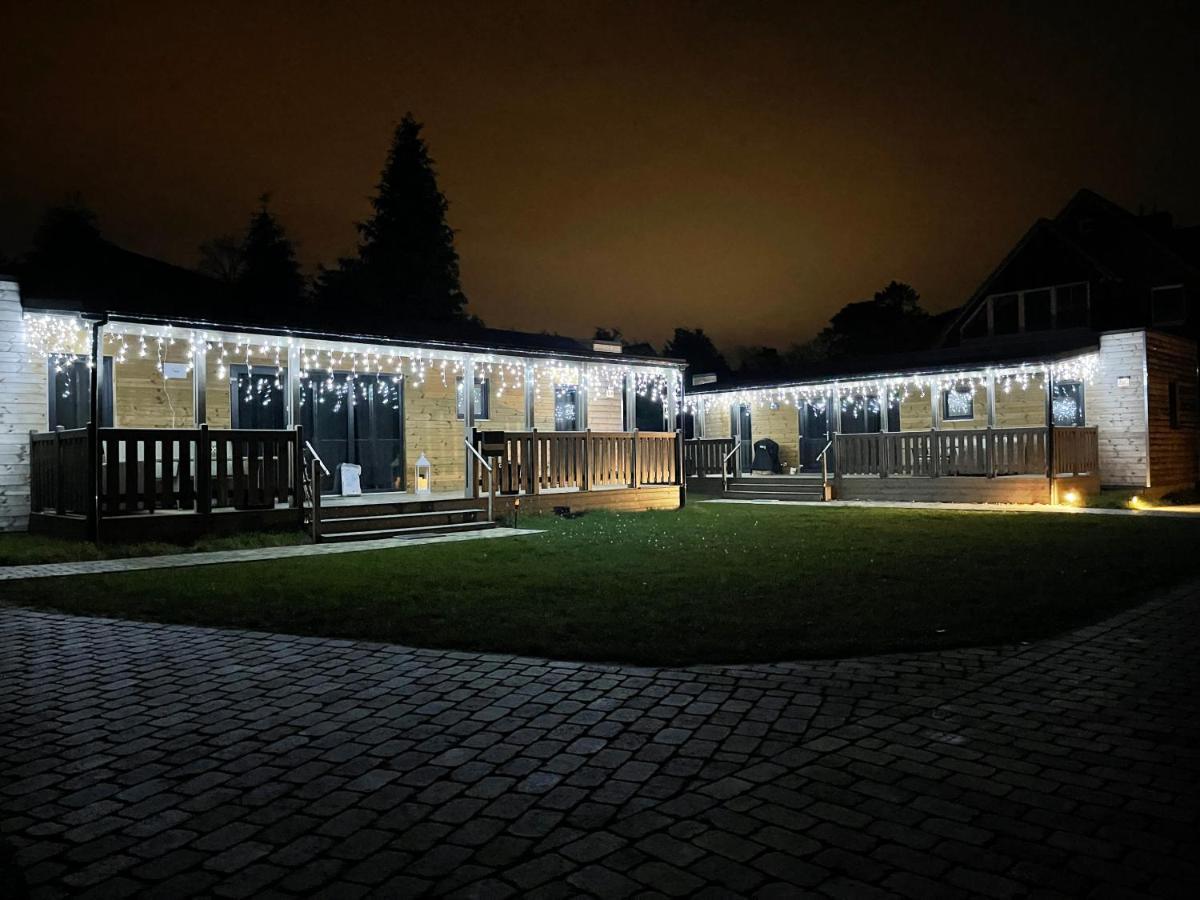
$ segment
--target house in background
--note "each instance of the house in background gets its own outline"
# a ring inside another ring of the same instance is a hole
[[[305,520],[319,539],[347,539],[485,527],[512,508],[674,508],[681,502],[680,440],[665,424],[682,391],[682,363],[628,355],[617,345],[477,328],[465,339],[354,334],[246,323],[223,303],[221,288],[204,277],[106,244],[93,267],[63,286],[0,280],[0,526],[115,540],[193,536],[202,532],[296,526]],[[362,495],[347,496],[356,475]]]
[[[740,478],[725,486],[730,494],[753,497],[814,498],[832,492],[846,499],[973,500],[1047,502],[1104,485],[1132,487],[1151,497],[1197,485],[1197,298],[1200,294],[1200,227],[1176,228],[1167,214],[1135,215],[1084,189],[1053,219],[1035,223],[953,319],[938,346],[926,352],[864,359],[765,384],[710,383],[693,387],[689,401],[698,433],[686,450],[696,490],[715,490],[715,480],[703,478],[735,465],[740,476],[775,469],[798,477]],[[765,439],[778,445],[778,466],[755,461],[754,445]]]

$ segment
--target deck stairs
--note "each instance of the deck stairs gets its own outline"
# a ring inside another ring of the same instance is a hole
[[[824,490],[821,476],[815,475],[788,475],[732,477],[728,480],[723,496],[728,499],[752,500],[799,501],[819,502],[824,500]]]
[[[393,538],[435,536],[495,528],[495,522],[488,519],[486,503],[467,499],[438,499],[432,500],[393,501],[347,505],[321,505],[318,542],[338,542]]]

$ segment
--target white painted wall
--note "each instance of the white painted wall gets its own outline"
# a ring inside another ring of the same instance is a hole
[[[1087,386],[1085,400],[1086,425],[1098,427],[1100,474],[1102,485],[1145,486],[1147,475],[1147,437],[1145,372],[1146,344],[1144,330],[1101,335],[1098,366],[1091,384]],[[1129,378],[1128,385],[1121,386],[1120,379]]]
[[[24,327],[18,287],[15,282],[0,279],[0,531],[22,531],[28,528],[29,502],[29,431],[48,428],[47,378],[45,365],[37,366],[29,363],[24,342]]]

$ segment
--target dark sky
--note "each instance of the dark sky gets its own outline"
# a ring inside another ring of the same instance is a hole
[[[958,2],[945,4],[739,3],[304,3],[10,3],[0,13],[0,250],[19,252],[44,206],[77,189],[99,213],[106,236],[133,249],[191,266],[201,239],[242,226],[259,193],[269,189],[308,266],[350,251],[395,123],[409,109],[423,122],[458,236],[464,284],[473,310],[494,325],[588,335],[595,325],[618,325],[630,337],[662,341],[674,325],[704,326],[724,345],[758,341],[782,346],[808,336],[845,302],[868,296],[892,278],[910,281],[935,311],[961,303],[1037,216],[1051,215],[1082,185],[1127,206],[1159,204],[1187,222],[1200,221],[1200,26],[1188,4]]]

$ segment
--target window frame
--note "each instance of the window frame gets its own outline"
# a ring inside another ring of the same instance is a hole
[[[1052,422],[1055,427],[1082,427],[1086,425],[1086,384],[1081,380],[1069,379],[1058,382],[1053,382],[1053,389],[1071,385],[1077,387],[1077,420],[1068,425],[1062,424],[1056,421]],[[1051,417],[1054,418],[1053,407],[1055,398],[1051,396]]]
[[[257,376],[282,379],[283,385],[279,390],[283,415],[283,429],[287,429],[290,416],[290,407],[286,366],[281,373],[275,365],[244,363],[235,363],[228,366],[228,379],[230,394],[230,429],[235,430],[257,430],[262,426],[242,426],[240,421],[241,413],[238,399],[240,375],[244,375],[252,379]]]
[[[101,370],[97,379],[98,391],[98,410],[100,417],[99,427],[103,428],[112,427],[114,423],[113,374],[114,358],[110,355],[101,356]],[[47,421],[50,432],[58,429],[57,381],[54,356],[46,356],[47,371]],[[89,359],[87,355],[77,354],[70,358],[70,366],[86,365]],[[71,429],[87,427],[86,419],[82,424],[72,426]],[[88,370],[88,390],[90,395],[90,370]],[[63,425],[64,430],[70,430],[67,426]],[[88,407],[90,413],[90,397]]]
[[[1150,290],[1150,322],[1152,326],[1174,326],[1186,323],[1188,315],[1188,300],[1186,286],[1182,283],[1152,286]],[[1160,292],[1179,289],[1181,301],[1179,318],[1161,319],[1157,316],[1155,308],[1155,295]]]
[[[480,387],[480,400],[479,407],[481,411],[477,410],[473,413],[473,422],[486,421],[490,420],[490,377],[475,377],[473,387]],[[456,419],[462,422],[465,418],[466,401],[465,382],[465,376],[459,375],[456,379]],[[472,395],[472,405],[474,408],[474,389]]]
[[[952,421],[972,421],[975,419],[974,410],[974,390],[960,390],[956,388],[947,388],[942,390],[941,416],[941,420],[945,422]],[[949,395],[953,393],[964,395],[968,398],[970,409],[969,413],[965,415],[951,415],[949,411]]]
[[[559,384],[555,383],[553,387],[554,395],[554,423],[556,432],[568,432],[579,431],[579,384]],[[558,404],[568,390],[574,399],[572,404],[574,409],[572,422],[574,427],[570,428],[560,427],[560,418],[558,414]],[[559,395],[562,388],[562,396]]]
[[[1074,281],[1059,284],[1045,285],[1019,290],[1008,290],[988,295],[975,312],[959,327],[959,335],[962,340],[978,340],[982,338],[1007,337],[1029,333],[1041,333],[1058,330],[1063,327],[1073,328],[1086,327],[1090,316],[1090,281]],[[1084,325],[1059,326],[1059,291],[1078,286],[1084,286]],[[1050,291],[1050,325],[1046,328],[1028,329],[1026,323],[1026,295],[1037,294]],[[1017,300],[1017,330],[997,335],[995,325],[995,301],[1015,296]],[[968,336],[964,333],[968,327],[982,313],[986,320],[986,334],[978,336]],[[1164,285],[1163,287],[1182,287],[1182,285]]]

